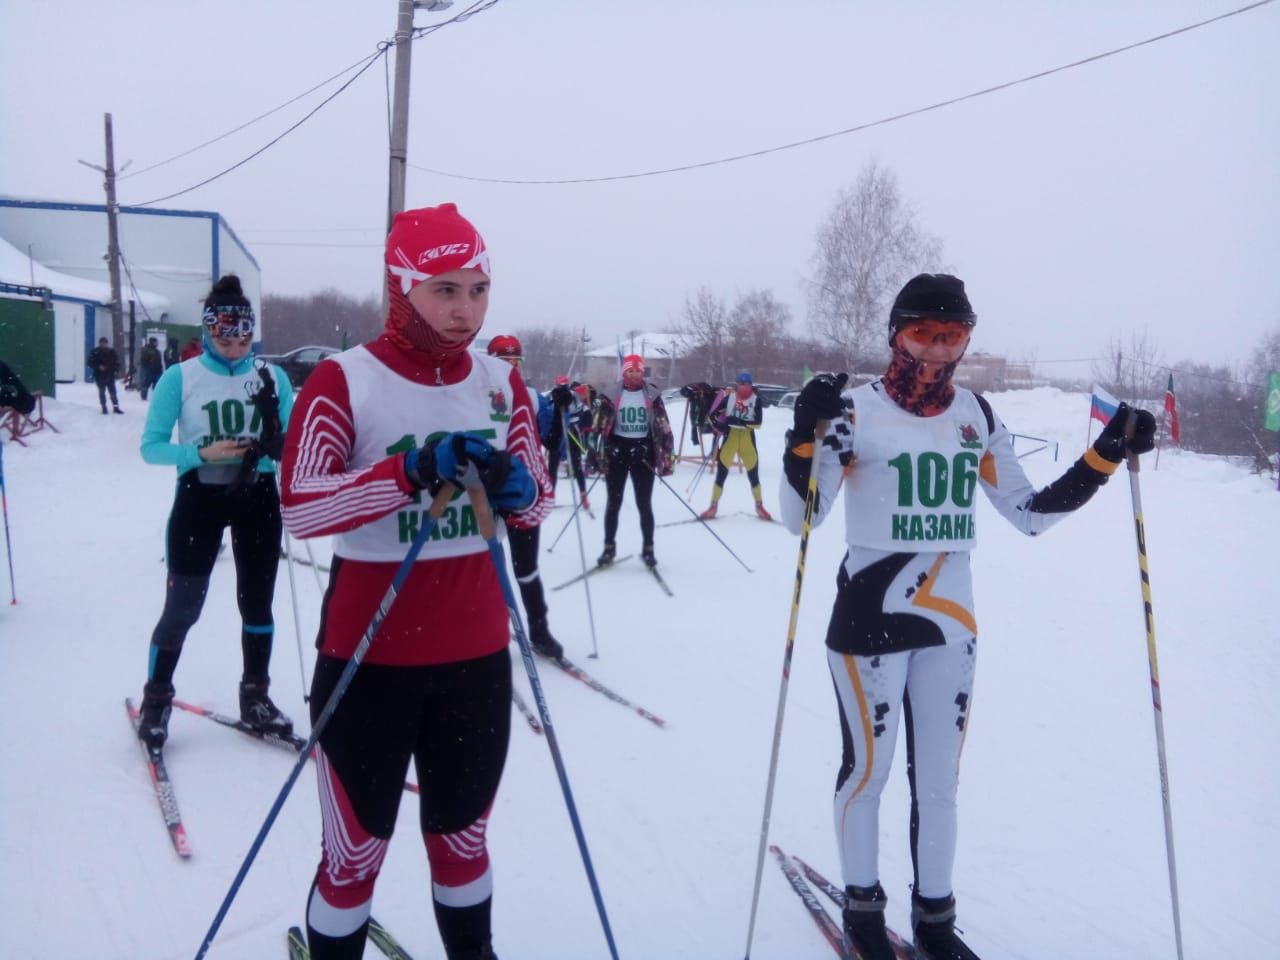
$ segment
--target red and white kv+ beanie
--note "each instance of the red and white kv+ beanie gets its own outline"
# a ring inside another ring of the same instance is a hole
[[[414,311],[407,294],[419,283],[454,270],[473,268],[490,277],[490,264],[486,245],[475,227],[459,213],[455,204],[446,203],[438,206],[404,211],[396,214],[387,240],[385,253],[388,301],[387,333],[403,346],[413,346],[404,333],[414,318]],[[428,329],[425,333],[432,342],[431,351],[447,355],[462,352],[471,342],[446,346],[434,342],[437,338]]]
[[[489,276],[490,268],[487,248],[476,228],[459,213],[455,204],[446,203],[438,206],[404,211],[395,215],[386,246],[386,262],[390,281],[406,296],[416,284],[438,275],[459,269],[474,268]]]

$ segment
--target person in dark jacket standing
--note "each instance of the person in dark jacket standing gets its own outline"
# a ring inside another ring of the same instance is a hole
[[[140,353],[139,363],[141,376],[140,381],[140,398],[146,400],[149,391],[155,386],[164,370],[163,359],[157,344],[156,338],[150,337]]]
[[[120,364],[119,356],[106,337],[100,337],[97,346],[89,354],[87,364],[92,371],[94,381],[97,386],[101,410],[104,415],[108,413],[107,404],[107,396],[109,392],[114,413],[123,414],[119,405],[115,382],[118,375]]]
[[[180,350],[178,340],[174,337],[168,337],[166,348],[163,355],[164,368],[166,369],[180,362]]]

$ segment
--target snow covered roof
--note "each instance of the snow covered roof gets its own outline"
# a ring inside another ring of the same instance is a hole
[[[604,358],[616,358],[620,346],[622,354],[638,353],[647,359],[680,357],[687,353],[689,348],[682,334],[660,332],[656,333],[638,333],[634,337],[620,338],[585,353],[585,357]]]
[[[0,282],[47,288],[51,289],[55,297],[67,297],[107,304],[111,302],[111,293],[109,284],[73,276],[53,270],[34,260],[5,240],[0,237]],[[171,301],[162,295],[138,288],[137,298],[147,311],[157,315],[170,309]]]

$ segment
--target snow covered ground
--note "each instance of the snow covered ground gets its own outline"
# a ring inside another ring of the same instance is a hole
[[[60,428],[5,447],[5,478],[18,604],[0,603],[0,812],[0,959],[192,957],[291,765],[289,756],[191,715],[174,715],[167,757],[195,855],[186,863],[174,856],[121,701],[141,693],[148,640],[164,596],[163,537],[174,473],[143,464],[136,451],[145,410],[136,393],[122,394],[126,417],[100,415],[92,386],[63,384],[45,414]],[[956,879],[961,928],[984,960],[1125,960],[1174,957],[1158,772],[1128,481],[1122,472],[1080,513],[1035,542],[1011,530],[981,499],[976,569],[981,658],[961,788],[961,833]],[[698,523],[659,529],[656,553],[676,598],[666,597],[635,559],[591,580],[598,660],[580,586],[551,594],[552,627],[574,660],[670,724],[663,731],[549,667],[541,672],[621,957],[636,960],[742,958],[797,547],[783,527],[736,514],[751,508],[745,475],[731,475],[715,529],[754,570],[748,575]],[[1275,606],[1280,500],[1273,483],[1220,460],[1168,450],[1141,473],[1162,683],[1186,957],[1276,956],[1271,883],[1280,854],[1280,642]],[[508,960],[592,958],[608,956],[544,739],[518,721],[490,832],[496,874],[495,947]],[[839,523],[818,530],[811,541],[770,838],[838,880],[830,801],[839,758],[839,725],[821,643],[842,550]],[[219,960],[284,957],[284,929],[299,922],[320,846],[313,773],[303,772],[208,955]],[[204,614],[191,634],[176,678],[180,697],[233,714],[240,661],[230,558],[219,561]],[[443,956],[430,911],[427,871],[412,804],[407,802],[375,896],[375,913],[419,960]],[[1061,442],[1059,462],[1044,450],[1023,460],[1036,483],[1049,482],[1083,449],[1089,398],[1047,388],[990,397],[1011,430]],[[295,568],[302,669],[286,570],[277,584],[274,694],[301,725],[321,596],[310,569]],[[766,867],[752,956],[760,960],[832,956],[772,861]],[[882,804],[882,879],[890,895],[889,923],[905,930],[908,912],[907,795],[902,750]],[[770,409],[760,436],[767,503],[776,503],[785,415]],[[541,568],[551,586],[580,570],[577,539],[570,530]],[[604,495],[598,487],[584,530],[586,556],[599,553]],[[638,524],[628,498],[619,535],[620,553],[639,552]],[[671,492],[659,487],[654,498],[660,524],[689,516]],[[670,485],[684,495],[696,467],[682,464]],[[544,530],[544,549],[570,514],[557,509]],[[692,500],[704,508],[711,481],[703,479]]]

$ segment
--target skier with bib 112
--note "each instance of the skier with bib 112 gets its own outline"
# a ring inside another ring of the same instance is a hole
[[[822,374],[808,382],[797,399],[785,450],[781,518],[794,533],[802,530],[818,422],[830,422],[819,460],[814,525],[828,517],[843,480],[848,549],[836,579],[836,596],[826,636],[827,655],[840,709],[843,751],[834,800],[835,825],[848,904],[843,914],[845,932],[864,960],[895,960],[883,919],[887,899],[878,871],[879,801],[890,770],[899,721],[907,713],[913,881],[911,920],[916,947],[924,960],[978,960],[956,933],[952,877],[958,827],[956,805],[959,763],[973,686],[977,639],[969,556],[975,544],[974,499],[979,486],[1001,515],[1033,537],[1085,504],[1127,457],[1153,449],[1155,422],[1151,413],[1122,405],[1094,444],[1057,480],[1038,491],[1028,480],[1015,454],[1011,435],[983,397],[952,383],[976,320],[962,282],[952,275],[924,274],[912,278],[898,294],[889,316],[890,365],[882,378],[845,392],[845,377]]]
[[[736,456],[746,468],[757,515],[761,520],[770,521],[772,517],[763,504],[759,472],[759,460],[755,434],[763,420],[763,402],[753,386],[751,373],[744,371],[738,374],[736,386],[731,390],[727,390],[713,406],[709,418],[713,429],[721,438],[711,502],[708,508],[699,515],[701,519],[707,520],[716,518],[720,497]]]

